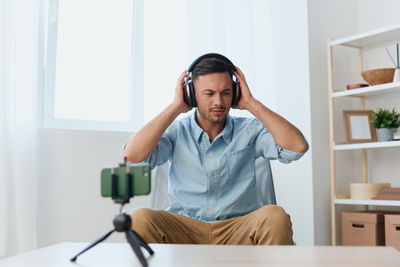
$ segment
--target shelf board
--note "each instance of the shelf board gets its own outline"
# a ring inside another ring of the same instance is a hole
[[[351,205],[365,205],[384,206],[400,206],[400,200],[367,200],[347,199],[335,199],[334,203],[336,204]]]
[[[400,92],[400,82],[395,82],[393,83],[389,83],[372,86],[360,88],[358,89],[346,90],[335,92],[332,95],[333,98],[349,96],[367,96],[377,94],[389,93]]]
[[[354,46],[362,48],[373,46],[375,46],[379,44],[391,42],[400,39],[400,23],[398,23],[381,28],[357,34],[343,38],[330,41],[329,43],[331,46],[344,45]]]
[[[334,145],[333,149],[336,150],[347,150],[366,149],[376,148],[393,147],[400,147],[400,141],[389,141],[385,142],[374,142],[364,143],[350,144],[346,144]]]

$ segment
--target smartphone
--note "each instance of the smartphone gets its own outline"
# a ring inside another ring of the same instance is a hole
[[[141,195],[148,195],[151,190],[151,169],[149,165],[142,163],[144,164],[120,165],[116,166],[106,167],[101,170],[101,195],[104,197],[112,197],[112,172],[116,175],[116,181],[117,188],[116,192],[118,198],[124,198],[126,193],[126,181],[127,173],[129,173],[131,188],[130,193],[130,197]]]

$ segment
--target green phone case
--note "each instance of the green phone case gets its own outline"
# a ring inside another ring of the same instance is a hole
[[[138,165],[129,165],[129,172],[132,177],[132,182],[131,197],[139,195],[146,195],[150,193],[151,189],[151,170],[149,164],[142,164]],[[107,167],[102,169],[101,174],[101,195],[104,197],[111,197],[112,193],[111,178],[111,171],[112,167]],[[115,166],[114,169],[114,174],[117,175],[117,196],[123,198],[125,195],[126,189],[125,185],[126,173],[126,166]]]

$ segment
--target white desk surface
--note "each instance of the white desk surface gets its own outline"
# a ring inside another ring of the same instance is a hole
[[[390,266],[400,267],[400,252],[390,247],[340,247],[318,246],[314,247],[292,246],[232,246],[196,245],[149,244],[156,253],[151,257],[145,252],[150,266],[205,266],[209,267],[216,266],[322,266],[326,267],[335,266],[343,267],[348,266],[355,267],[360,266],[364,267],[375,266],[383,267]],[[89,244],[87,243],[62,243],[7,258],[0,261],[0,267],[7,267],[25,266],[56,267],[73,266],[78,267],[105,266],[110,267],[141,266],[128,244],[122,243],[102,243],[83,254],[78,258],[76,263],[71,263],[69,259]]]

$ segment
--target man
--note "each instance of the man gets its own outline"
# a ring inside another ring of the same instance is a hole
[[[241,244],[262,245],[290,244],[292,231],[290,218],[281,207],[270,205],[262,207],[257,206],[257,198],[254,166],[256,158],[278,159],[285,164],[298,159],[308,150],[308,144],[300,131],[286,120],[266,107],[252,96],[242,71],[223,56],[218,54],[206,54],[198,59],[178,77],[174,100],[165,110],[145,126],[127,142],[123,155],[130,163],[147,162],[153,167],[170,161],[168,198],[170,206],[166,211],[141,208],[132,212],[132,228],[149,243]],[[229,116],[230,106],[251,112],[256,118],[240,118]],[[177,116],[190,110],[189,104],[198,108],[191,115],[181,120],[175,120]]]

